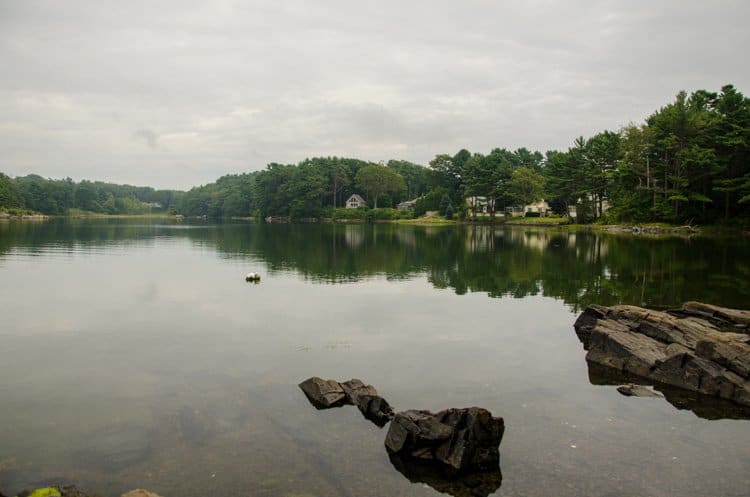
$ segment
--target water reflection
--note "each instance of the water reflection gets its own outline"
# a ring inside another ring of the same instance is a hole
[[[363,496],[400,495],[435,497],[441,487],[409,483],[428,479],[411,466],[399,473],[383,448],[384,431],[364,420],[354,408],[321,412],[308,407],[295,384],[312,373],[341,378],[364,377],[378,386],[395,405],[414,405],[434,410],[447,406],[481,405],[503,416],[513,428],[503,442],[503,495],[543,496],[608,495],[745,496],[749,487],[746,421],[707,421],[659,400],[646,402],[623,398],[611,388],[591,387],[572,326],[575,309],[588,303],[640,303],[672,307],[692,298],[738,307],[748,301],[747,240],[654,239],[484,227],[432,228],[387,225],[267,226],[240,223],[219,225],[115,220],[0,223],[0,486],[7,496],[42,482],[70,482],[103,495],[116,495],[141,485],[163,495]],[[248,271],[261,271],[264,279],[257,287],[243,281]]]
[[[198,245],[215,248],[226,258],[257,258],[264,261],[270,271],[294,271],[311,281],[327,283],[352,282],[379,275],[395,280],[426,274],[430,283],[438,288],[452,289],[456,293],[483,292],[492,297],[550,296],[562,300],[576,311],[591,303],[607,305],[622,303],[654,307],[670,307],[692,299],[743,308],[750,299],[750,244],[746,238],[642,238],[630,236],[484,226],[448,227],[349,224],[343,225],[259,225],[251,224],[185,225],[174,221],[154,223],[119,220],[76,221],[69,220],[43,223],[0,223],[0,265],[3,256],[18,251],[25,253],[67,253],[97,249],[113,245],[148,244],[159,238],[186,238]]]
[[[665,400],[678,409],[691,411],[698,417],[709,420],[728,419],[750,419],[750,408],[736,404],[727,400],[703,395],[699,393],[651,382],[643,378],[637,377],[618,370],[587,361],[589,380],[592,385],[619,385],[630,384],[652,386],[656,392],[660,392]]]
[[[394,468],[411,482],[418,484],[426,484],[439,492],[457,497],[486,497],[495,492],[500,488],[503,476],[499,468],[490,471],[476,472],[456,477],[448,476],[433,464],[413,458],[403,458],[390,454],[389,458]]]

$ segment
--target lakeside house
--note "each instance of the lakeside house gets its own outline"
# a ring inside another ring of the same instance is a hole
[[[409,200],[401,202],[402,203],[397,204],[397,209],[403,211],[411,210],[412,212],[415,208],[415,204],[416,206],[417,199],[412,199],[414,200]]]
[[[540,217],[545,217],[550,213],[551,209],[548,203],[544,199],[522,206],[510,206],[505,208],[505,213],[506,217],[520,217],[530,215],[537,215]]]
[[[487,214],[490,212],[491,202],[494,202],[494,199],[491,200],[484,196],[473,196],[469,197],[466,197],[465,201],[467,206],[472,212],[476,212],[478,214]]]
[[[367,205],[366,201],[358,194],[352,194],[346,201],[346,209],[353,209],[361,207],[366,207]]]
[[[527,213],[537,214],[541,217],[546,217],[551,210],[549,204],[543,199],[530,204],[524,205],[509,206],[504,209],[504,215],[507,217],[521,217],[527,215]],[[483,196],[473,196],[465,198],[466,204],[470,211],[475,212],[479,215],[486,215],[490,213],[494,206],[494,199]]]

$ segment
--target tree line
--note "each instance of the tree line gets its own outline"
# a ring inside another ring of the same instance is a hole
[[[521,206],[545,198],[554,211],[565,216],[575,208],[577,222],[609,221],[632,222],[714,223],[748,218],[750,201],[750,100],[729,84],[717,92],[699,90],[689,94],[681,91],[672,102],[649,115],[642,124],[631,124],[617,131],[604,131],[588,138],[578,137],[566,151],[537,151],[496,148],[485,154],[461,150],[453,154],[437,154],[427,167],[399,159],[377,164],[353,158],[316,157],[293,164],[270,163],[264,170],[220,177],[217,181],[182,192],[85,181],[49,180],[33,175],[12,179],[0,173],[0,207],[19,207],[50,214],[63,214],[71,208],[110,213],[140,213],[146,204],[160,203],[165,210],[189,216],[223,217],[250,216],[319,217],[341,207],[352,193],[361,194],[372,208],[393,207],[405,200],[416,200],[415,216],[431,210],[466,216],[475,215],[478,201],[467,207],[466,198],[480,199],[489,216],[504,212],[506,207]]]
[[[139,214],[155,211],[173,211],[182,192],[171,190],[156,190],[152,188],[83,180],[76,183],[70,178],[59,180],[49,179],[33,174],[12,179],[0,171],[0,208],[26,210],[52,215],[65,215],[77,210],[105,214]]]

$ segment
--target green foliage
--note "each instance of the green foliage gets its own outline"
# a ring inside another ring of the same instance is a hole
[[[507,187],[508,194],[513,201],[519,205],[527,205],[542,199],[544,192],[544,178],[542,175],[528,167],[521,167],[513,172]]]
[[[16,207],[51,215],[64,215],[72,209],[103,214],[139,214],[156,211],[164,212],[173,207],[181,192],[166,190],[155,190],[149,187],[140,187],[82,180],[79,184],[68,178],[62,180],[46,179],[35,174],[10,179],[0,172],[0,208]]]
[[[448,190],[443,187],[437,187],[418,199],[415,204],[414,215],[418,217],[423,215],[428,211],[439,211],[441,202],[444,197],[448,196]]]
[[[11,179],[0,172],[0,209],[26,209],[47,214],[65,214],[71,209],[110,214],[133,214],[157,211],[212,218],[258,216],[318,217],[327,209],[337,209],[353,193],[364,194],[373,207],[391,207],[406,199],[416,199],[414,215],[421,216],[430,210],[445,214],[450,204],[459,217],[467,216],[467,197],[479,198],[490,214],[545,198],[556,212],[567,215],[575,207],[577,223],[603,221],[692,223],[741,222],[750,219],[750,100],[729,84],[716,93],[700,90],[689,95],[681,91],[672,102],[648,116],[643,124],[627,126],[618,132],[604,131],[588,138],[578,137],[567,151],[548,151],[545,155],[525,148],[515,149],[495,148],[487,155],[462,149],[454,154],[437,154],[427,168],[404,160],[389,160],[386,167],[351,158],[319,157],[307,159],[295,165],[270,163],[264,171],[219,177],[218,181],[182,192],[87,181],[52,180],[33,175]],[[479,202],[473,202],[473,216]]]
[[[406,186],[405,198],[408,200],[414,199],[423,195],[428,191],[430,171],[423,166],[406,161],[400,160],[389,160],[386,166],[401,175],[404,179]]]
[[[338,208],[336,209],[330,209],[326,214],[334,220],[364,220],[366,221],[383,220],[412,219],[412,214],[408,211],[403,211],[391,208],[379,208],[375,209],[365,208],[350,209],[344,208]]]
[[[386,167],[378,165],[371,164],[360,169],[357,173],[355,179],[355,183],[361,190],[365,192],[369,201],[373,202],[374,209],[378,207],[378,201],[381,194],[387,193],[400,194],[406,190],[406,184],[402,176],[396,172]]]
[[[445,216],[447,211],[448,207],[451,206],[451,202],[450,197],[446,194],[444,194],[441,199],[440,202],[439,207],[439,211],[440,215]]]
[[[8,176],[1,172],[0,173],[0,207],[8,209],[11,208],[19,207],[21,203],[15,184]]]
[[[446,208],[444,214],[445,218],[449,220],[453,219],[454,211],[452,204],[449,203]]]

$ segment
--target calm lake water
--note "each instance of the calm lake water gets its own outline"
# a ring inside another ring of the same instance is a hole
[[[396,409],[482,406],[505,418],[506,432],[500,448],[503,480],[496,496],[747,496],[750,485],[750,421],[746,419],[704,419],[700,404],[682,410],[662,399],[626,398],[589,371],[572,325],[579,311],[589,303],[625,303],[666,309],[691,299],[747,309],[750,298],[750,244],[748,239],[661,239],[491,227],[433,228],[386,225],[313,225],[195,224],[162,221],[95,220],[0,224],[0,489],[7,494],[48,481],[69,481],[107,496],[142,486],[166,496],[443,496],[425,483],[413,483],[393,467],[382,444],[386,431],[364,420],[355,407],[316,411],[295,385],[311,375],[342,380],[356,377],[374,385]],[[249,270],[263,275],[260,285],[243,281]],[[743,418],[720,409],[708,418]]]

